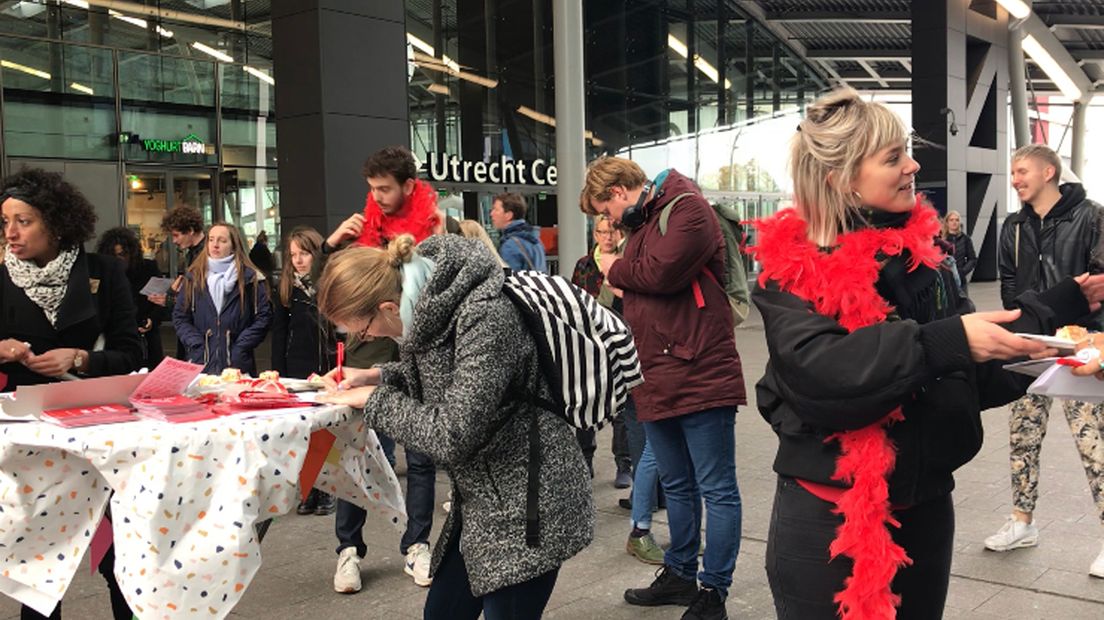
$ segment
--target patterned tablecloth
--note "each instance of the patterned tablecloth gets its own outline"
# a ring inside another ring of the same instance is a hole
[[[261,565],[260,546],[253,527],[257,522],[287,513],[299,503],[298,481],[312,432],[326,428],[337,438],[315,486],[382,516],[400,530],[407,521],[400,487],[373,431],[365,427],[362,417],[342,405],[265,412],[257,417],[231,417],[183,425],[146,421],[69,430],[43,422],[0,424],[0,591],[48,615],[70,585],[110,499],[116,555],[115,574],[132,609],[141,620],[187,618],[224,618],[233,609]]]

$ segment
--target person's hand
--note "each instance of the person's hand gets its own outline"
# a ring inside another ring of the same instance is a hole
[[[138,331],[140,334],[144,334],[148,332],[152,329],[152,320],[148,318],[143,326],[138,327]]]
[[[32,355],[29,344],[9,338],[0,341],[0,363],[22,362],[27,356]]]
[[[1089,305],[1091,312],[1095,312],[1101,308],[1101,303],[1104,302],[1104,274],[1092,275],[1085,273],[1073,279],[1080,285],[1082,294],[1084,295]]]
[[[1073,367],[1070,372],[1075,376],[1086,376],[1095,375],[1097,379],[1104,380],[1104,357],[1101,357],[1101,353],[1104,349],[1104,333],[1095,333],[1075,345],[1075,356],[1085,364]]]
[[[616,254],[601,254],[599,261],[599,269],[604,276],[608,276],[610,269],[621,257]]]
[[[171,289],[174,293],[178,293],[181,289],[183,285],[184,281],[184,277],[182,276],[177,276],[171,285]]]
[[[1000,325],[1019,319],[1020,310],[985,312],[968,314],[961,317],[969,346],[972,359],[976,362],[983,362],[995,359],[1010,359],[1044,352],[1047,348],[1043,343],[1016,336]]]
[[[31,354],[22,362],[28,369],[38,374],[49,377],[58,377],[73,369],[75,357],[79,350],[72,348],[59,348],[37,355]]]
[[[342,222],[334,232],[327,238],[326,242],[331,247],[336,249],[343,243],[359,237],[363,229],[365,221],[364,216],[360,213],[356,213],[351,216]]]
[[[438,221],[433,230],[434,235],[446,234],[447,230],[447,215],[442,211],[438,208],[437,213]]]
[[[147,299],[152,303],[156,305],[164,307],[167,303],[167,294],[150,294],[152,295],[147,295]]]
[[[328,392],[320,394],[316,397],[316,402],[318,402],[348,406],[354,408],[362,409],[375,390],[377,386],[366,386],[340,391]]]
[[[321,378],[326,387],[327,391],[333,391],[348,390],[364,386],[371,386],[378,385],[380,380],[380,372],[378,368],[361,369],[346,367],[342,367],[341,372],[344,379],[338,383],[337,378],[338,369],[334,369],[322,376]]]

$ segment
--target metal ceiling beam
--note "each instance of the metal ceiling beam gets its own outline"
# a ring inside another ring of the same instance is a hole
[[[798,58],[816,71],[817,64],[811,61],[806,48],[802,43],[794,39],[792,33],[781,24],[773,23],[769,20],[765,11],[756,0],[736,0],[736,3],[744,13],[769,31]],[[827,81],[828,75],[817,70],[821,78]]]
[[[1051,14],[1042,16],[1043,22],[1052,28],[1100,29],[1104,27],[1104,15],[1065,15]]]
[[[767,21],[779,23],[838,22],[874,24],[911,24],[911,14],[907,11],[865,12],[848,13],[844,12],[814,11],[789,11],[785,12],[773,12],[766,15]]]
[[[810,49],[806,52],[808,57],[814,59],[849,60],[859,61],[857,60],[876,61],[883,60],[888,61],[911,60],[911,49],[872,49],[868,50],[858,49]]]
[[[872,66],[866,60],[857,60],[858,64],[873,78],[878,82],[881,87],[888,88],[888,84]]]
[[[1079,101],[1086,104],[1092,99],[1094,89],[1091,81],[1062,41],[1058,39],[1037,14],[1032,13],[1018,24],[1025,36],[1032,36],[1046,51],[1080,90],[1082,95]]]

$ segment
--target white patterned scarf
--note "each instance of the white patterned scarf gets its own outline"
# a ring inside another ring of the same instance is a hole
[[[21,260],[11,254],[9,247],[5,252],[4,263],[13,282],[17,286],[38,306],[42,309],[51,325],[55,326],[60,305],[66,294],[69,276],[79,252],[76,248],[60,252],[58,256],[41,268],[32,260]]]
[[[316,290],[309,272],[302,274],[295,272],[293,275],[293,287],[302,291],[312,300],[315,298]]]

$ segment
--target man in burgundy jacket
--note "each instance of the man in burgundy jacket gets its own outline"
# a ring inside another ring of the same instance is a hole
[[[732,314],[724,288],[725,252],[721,228],[712,209],[692,180],[673,170],[666,170],[651,182],[635,162],[608,156],[590,164],[580,204],[584,213],[606,215],[632,231],[622,256],[603,256],[600,266],[611,286],[623,290],[624,316],[632,330],[646,382],[633,391],[639,418],[644,424],[648,442],[653,446],[667,500],[671,544],[664,557],[664,566],[650,587],[626,590],[625,599],[634,605],[689,605],[683,619],[726,619],[725,603],[740,543],[741,503],[735,473],[735,410],[746,401],[741,365],[735,344]],[[700,574],[697,569],[703,498],[707,514],[706,545]],[[665,233],[660,231],[660,212],[677,199],[669,214]]]

